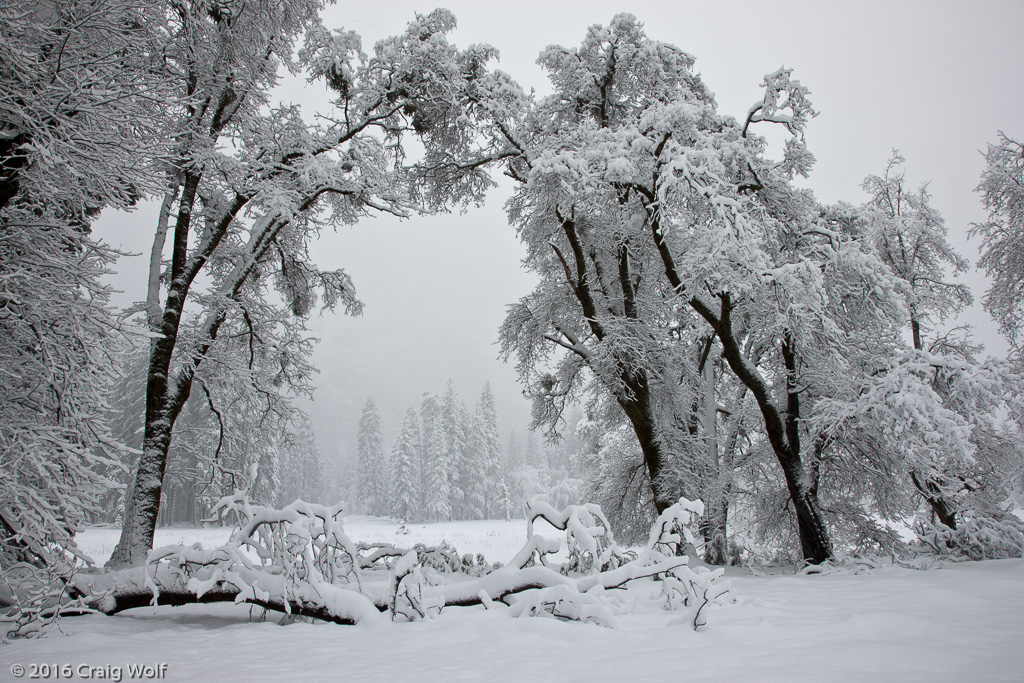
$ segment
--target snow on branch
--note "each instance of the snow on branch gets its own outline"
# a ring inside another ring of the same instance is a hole
[[[682,499],[663,513],[653,527],[647,545],[637,554],[617,547],[604,512],[595,504],[571,505],[559,511],[538,498],[527,504],[528,539],[524,547],[507,566],[490,565],[480,556],[460,555],[445,542],[434,548],[419,544],[406,551],[389,544],[354,544],[339,522],[342,505],[329,507],[297,501],[279,510],[249,504],[244,494],[222,499],[216,509],[238,517],[239,527],[227,544],[216,548],[169,546],[150,551],[145,567],[76,577],[72,593],[86,608],[111,613],[144,605],[229,601],[346,624],[430,620],[446,607],[483,605],[488,609],[507,609],[511,616],[543,616],[615,627],[615,617],[632,608],[615,590],[641,578],[660,582],[660,602],[665,609],[687,609],[686,620],[696,628],[706,623],[705,607],[732,601],[731,584],[720,580],[723,570],[691,569],[683,551],[694,538],[688,527],[703,511],[703,503]],[[562,549],[562,539],[548,539],[534,532],[534,522],[541,518],[565,533],[566,561],[558,565],[550,557]],[[386,583],[370,577],[387,572]]]
[[[743,130],[744,138],[750,123],[769,122],[783,124],[793,136],[801,135],[809,118],[818,115],[812,107],[809,98],[810,91],[797,80],[791,77],[794,69],[781,67],[775,71],[765,76],[762,86],[765,90],[763,99],[750,107]]]
[[[534,521],[542,519],[558,530],[565,531],[569,559],[562,573],[580,572],[591,573],[620,565],[624,552],[615,544],[609,524],[599,505],[591,503],[583,505],[570,505],[558,512],[549,504],[537,496],[526,503],[527,539],[534,539]],[[544,546],[537,542],[538,558],[543,564],[546,553],[540,550]]]
[[[343,509],[342,505],[327,507],[298,500],[280,510],[250,505],[244,494],[222,499],[214,508],[214,512],[236,513],[241,521],[240,528],[233,536],[227,547],[249,548],[254,551],[264,565],[283,569],[286,576],[322,583],[338,584],[355,583],[358,591],[360,582],[358,553],[355,546],[344,531],[339,518]]]
[[[444,605],[444,595],[427,580],[419,565],[420,555],[412,549],[399,559],[389,573],[389,598],[388,607],[394,621],[413,621],[421,619],[429,619],[439,614]]]
[[[683,499],[666,509],[653,526],[647,546],[637,555],[622,551],[614,542],[606,518],[598,505],[568,506],[559,512],[542,500],[535,498],[527,504],[528,542],[512,563],[476,580],[444,586],[445,605],[491,604],[494,600],[510,603],[513,616],[546,616],[583,621],[609,627],[614,626],[614,615],[624,612],[622,602],[604,592],[620,588],[637,579],[652,578],[661,582],[663,605],[666,609],[686,608],[695,629],[706,623],[705,608],[711,604],[726,604],[734,599],[729,581],[719,581],[725,570],[690,569],[688,557],[679,553],[694,540],[688,525],[704,512],[703,502]],[[557,567],[545,557],[560,549],[559,541],[541,537],[533,532],[533,522],[541,518],[566,533],[567,562]]]
[[[226,545],[206,550],[199,545],[162,547],[150,552],[142,572],[131,569],[99,576],[84,576],[74,585],[78,592],[91,598],[86,603],[108,614],[146,604],[141,597],[148,592],[150,604],[183,604],[191,602],[226,601],[255,604],[269,609],[350,624],[381,620],[380,610],[362,591],[359,555],[340,523],[341,505],[329,507],[297,501],[279,510],[249,504],[244,493],[222,499],[214,510],[236,515],[240,526]]]
[[[912,528],[918,538],[913,548],[919,555],[973,561],[996,559],[1018,558],[1024,555],[1024,522],[1013,514],[998,510],[977,511],[972,509],[961,510],[957,528],[953,529],[922,517],[917,518]]]

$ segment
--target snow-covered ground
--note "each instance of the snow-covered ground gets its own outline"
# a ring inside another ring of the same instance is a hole
[[[302,623],[279,625],[281,615],[233,605],[143,608],[116,615],[66,618],[60,625],[65,634],[0,646],[0,680],[11,680],[11,665],[70,664],[77,680],[80,665],[90,665],[111,680],[116,667],[130,681],[127,665],[167,663],[167,681],[298,681],[309,680],[408,681],[598,681],[643,680],[790,681],[1024,681],[1024,560],[950,565],[924,572],[888,567],[859,574],[731,576],[739,603],[711,611],[706,627],[695,633],[688,624],[672,624],[680,615],[656,608],[650,583],[633,586],[628,594],[635,611],[620,617],[617,630],[543,618],[511,618],[504,609],[450,608],[434,621],[363,627]],[[524,522],[474,522],[408,525],[409,535],[397,535],[391,522],[353,519],[345,527],[354,540],[436,544],[445,539],[461,552],[482,552],[491,560],[509,560],[525,539]],[[212,546],[227,539],[227,529],[163,529],[158,532],[157,544],[198,541]],[[81,547],[101,563],[116,543],[117,530],[93,529],[79,536]]]

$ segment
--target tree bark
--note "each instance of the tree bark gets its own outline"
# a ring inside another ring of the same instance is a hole
[[[642,452],[650,480],[655,509],[659,516],[672,503],[666,500],[660,490],[660,478],[666,458],[656,419],[653,410],[650,390],[646,373],[638,372],[622,379],[628,388],[628,392],[620,392],[616,397],[617,401],[632,425]]]

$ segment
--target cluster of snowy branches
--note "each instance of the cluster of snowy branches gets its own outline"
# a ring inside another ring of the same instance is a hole
[[[449,547],[400,549],[386,544],[355,544],[346,534],[339,519],[342,509],[297,501],[281,509],[254,506],[241,494],[223,499],[217,507],[238,520],[238,528],[227,545],[216,548],[169,546],[150,551],[144,567],[76,576],[70,592],[81,605],[110,614],[142,604],[178,604],[203,601],[231,601],[346,624],[430,619],[447,607],[481,605],[493,610],[506,605],[511,616],[547,616],[615,627],[615,615],[635,609],[636,597],[628,601],[612,593],[639,579],[652,579],[662,585],[654,599],[670,610],[686,609],[685,621],[696,629],[706,624],[708,606],[727,604],[734,600],[729,583],[721,579],[723,569],[691,568],[685,550],[694,541],[689,526],[703,511],[702,503],[683,499],[666,509],[650,530],[648,542],[638,553],[619,549],[599,505],[590,504],[558,510],[537,499],[527,506],[527,542],[507,566],[490,565],[483,558],[461,557]],[[559,564],[549,559],[564,543],[535,533],[535,522],[541,519],[566,532],[567,562]]]

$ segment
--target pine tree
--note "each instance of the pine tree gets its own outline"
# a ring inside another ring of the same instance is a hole
[[[483,388],[479,404],[477,408],[475,421],[477,438],[479,476],[483,486],[483,518],[491,518],[499,512],[499,486],[501,482],[501,465],[502,453],[497,424],[497,417],[495,403],[490,384],[486,382]]]
[[[469,421],[466,409],[458,395],[453,381],[449,379],[441,404],[441,427],[444,436],[449,464],[448,472],[451,518],[464,519],[471,515],[470,487],[472,487],[468,449],[469,445]]]
[[[450,519],[452,510],[451,503],[450,480],[451,465],[443,426],[442,407],[436,396],[425,393],[420,412],[422,423],[422,447],[421,451],[422,463],[422,481],[424,493],[424,506],[423,510],[425,518],[436,521]]]
[[[392,446],[390,493],[390,513],[405,521],[423,518],[423,492],[420,468],[422,458],[419,420],[413,407],[409,407],[399,432]]]
[[[511,471],[517,470],[522,464],[522,453],[518,437],[514,431],[510,435],[506,451],[505,458],[506,470]]]
[[[386,464],[382,441],[380,420],[376,405],[372,397],[368,397],[359,423],[357,439],[358,443],[357,448],[359,497],[369,514],[374,515],[384,514],[387,488],[386,483]]]
[[[485,477],[483,436],[479,406],[473,414],[465,413],[465,421],[466,444],[458,472],[461,499],[461,506],[457,513],[457,519],[485,519],[489,483]]]
[[[541,450],[538,444],[535,431],[528,431],[527,436],[524,458],[524,464],[533,467],[540,467],[542,461]]]

